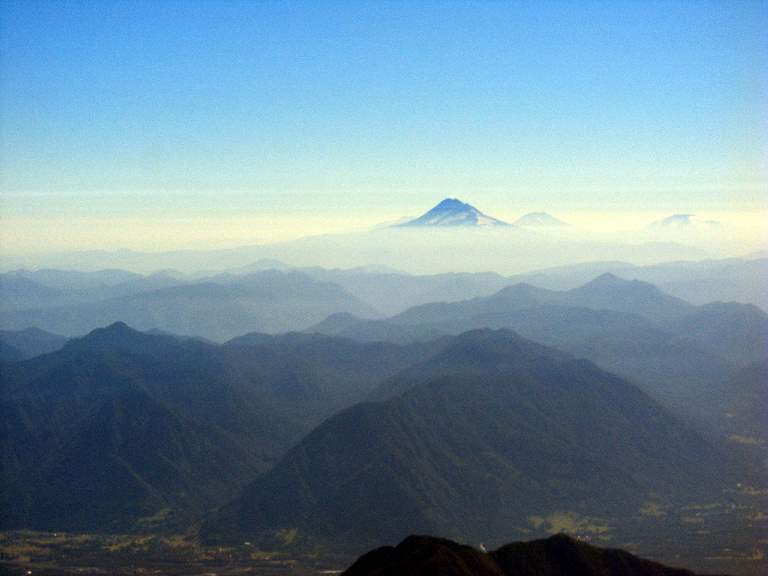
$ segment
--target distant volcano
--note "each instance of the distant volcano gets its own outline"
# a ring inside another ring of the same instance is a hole
[[[712,220],[700,220],[693,214],[676,214],[651,223],[648,227],[648,229],[687,229],[703,225],[710,226],[715,226],[719,225],[719,222]]]
[[[545,212],[532,212],[524,215],[514,222],[514,226],[529,227],[564,227],[569,225],[567,223]]]
[[[511,226],[507,223],[484,214],[474,207],[457,199],[446,198],[423,215],[415,219],[396,225],[396,227],[444,227],[467,226]]]

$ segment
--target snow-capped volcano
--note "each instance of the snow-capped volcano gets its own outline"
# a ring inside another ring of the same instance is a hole
[[[557,227],[568,226],[567,223],[545,212],[532,212],[524,215],[515,221],[513,225],[524,227]]]
[[[457,199],[446,198],[423,215],[415,219],[396,225],[397,227],[466,226],[510,226],[507,223],[484,214],[474,207]]]

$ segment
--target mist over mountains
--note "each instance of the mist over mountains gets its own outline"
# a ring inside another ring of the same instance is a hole
[[[605,273],[651,282],[672,295],[699,304],[720,300],[755,304],[764,308],[768,307],[764,287],[768,279],[768,258],[757,258],[714,261],[695,261],[640,267],[621,262],[598,262],[543,270],[524,275],[506,276],[494,272],[414,275],[394,270],[370,268],[328,269],[319,267],[291,268],[276,260],[263,260],[222,273],[184,274],[167,270],[147,275],[111,270],[91,272],[52,270],[29,271],[21,270],[0,274],[0,327],[19,331],[31,326],[65,335],[79,335],[116,321],[127,321],[140,329],[155,329],[222,340],[251,331],[272,332],[304,329],[339,311],[365,318],[392,316],[413,306],[433,302],[448,302],[492,294],[505,287],[519,282],[552,289],[575,288]]]
[[[531,212],[515,218],[512,224],[482,212],[470,204],[456,198],[445,198],[421,216],[362,231],[310,236],[268,244],[237,246],[233,248],[144,252],[127,250],[105,251],[98,250],[70,253],[4,254],[0,264],[5,271],[20,268],[70,268],[84,270],[115,268],[144,273],[173,269],[192,274],[201,270],[218,271],[239,268],[263,258],[287,262],[293,267],[354,268],[364,266],[387,267],[417,273],[479,272],[493,270],[506,274],[526,273],[538,269],[598,261],[624,261],[636,265],[651,265],[667,261],[714,259],[739,256],[747,251],[762,248],[764,236],[753,224],[700,225],[690,214],[674,214],[657,225],[612,223],[610,214],[602,215],[608,222],[590,221],[573,226],[546,212]]]
[[[17,309],[2,313],[1,325],[13,328],[36,326],[67,335],[81,335],[100,326],[126,319],[139,329],[158,329],[183,335],[199,336],[222,341],[252,331],[274,333],[300,329],[313,319],[318,321],[334,312],[345,311],[366,317],[376,314],[375,310],[335,284],[318,282],[304,274],[291,272],[265,271],[235,277],[222,276],[191,283],[174,282],[164,288],[154,288],[152,276],[145,282],[138,282],[127,295],[102,298],[96,295],[93,300],[71,305],[50,305],[29,309],[26,289],[9,306]],[[71,295],[69,291],[46,287],[52,301],[59,297],[64,302]]]

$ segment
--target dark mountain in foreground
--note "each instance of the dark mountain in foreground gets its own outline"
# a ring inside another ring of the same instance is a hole
[[[196,517],[264,468],[277,456],[279,445],[290,441],[290,423],[275,417],[235,383],[219,361],[215,347],[194,341],[181,342],[170,336],[147,335],[118,324],[73,341],[57,352],[2,368],[0,384],[0,446],[3,468],[0,502],[3,528],[31,528],[47,530],[125,530],[169,521],[174,523]],[[272,430],[271,439],[263,433]]]
[[[428,227],[483,226],[509,226],[509,224],[480,212],[477,208],[454,198],[446,198],[420,217],[399,225],[395,227]]]
[[[511,543],[489,553],[445,539],[423,536],[410,536],[395,547],[387,546],[376,549],[361,557],[341,575],[343,576],[693,576],[692,572],[667,566],[640,558],[622,550],[599,548],[559,533],[544,540]]]
[[[637,513],[647,497],[679,502],[712,494],[718,453],[633,385],[592,365],[526,340],[509,331],[470,331],[452,340],[443,351],[405,373],[411,389],[390,401],[359,404],[325,421],[285,455],[277,465],[246,488],[241,496],[205,524],[202,535],[213,541],[297,529],[299,533],[357,546],[401,538],[411,532],[440,533],[474,541],[499,542],[512,530],[526,529],[532,516],[571,512],[586,516],[610,517]]]
[[[326,417],[366,397],[377,383],[431,354],[433,344],[403,347],[380,343],[366,344],[318,335],[291,334],[280,336],[250,334],[220,347],[193,339],[142,333],[118,323],[67,343],[60,351],[0,367],[0,527],[79,531],[106,531],[148,529],[158,525],[180,525],[233,498],[242,486],[272,465],[280,455]]]

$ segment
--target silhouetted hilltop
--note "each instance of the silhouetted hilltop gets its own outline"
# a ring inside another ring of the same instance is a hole
[[[691,571],[668,567],[661,564],[640,558],[622,550],[598,548],[563,534],[557,534],[546,539],[511,543],[489,553],[445,539],[426,536],[409,536],[395,547],[387,546],[375,549],[363,555],[344,572],[341,576],[694,576]]]

